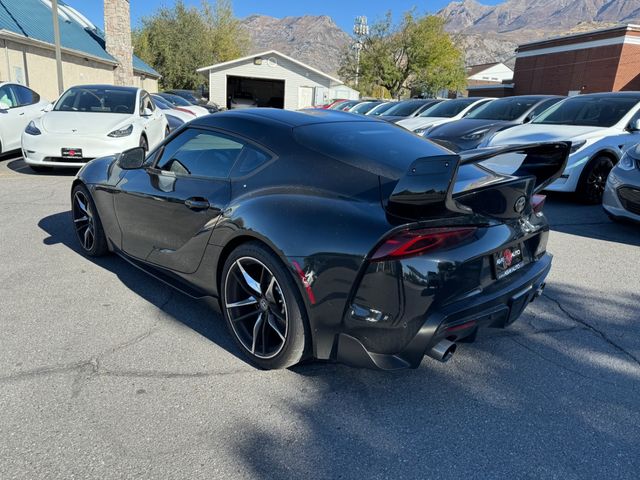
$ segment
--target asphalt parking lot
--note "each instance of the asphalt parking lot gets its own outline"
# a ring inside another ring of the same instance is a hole
[[[559,195],[549,198],[545,209],[553,225],[549,248],[556,256],[546,292],[510,330],[486,330],[475,344],[463,344],[449,364],[440,364],[427,358],[417,370],[389,373],[356,369],[328,363],[314,363],[283,371],[262,372],[249,367],[240,357],[212,303],[192,301],[112,256],[94,262],[80,255],[70,227],[69,190],[73,172],[33,175],[20,159],[2,159],[0,171],[0,479],[215,478],[279,479],[428,478],[638,478],[640,459],[640,226],[611,224],[599,207],[585,207]]]

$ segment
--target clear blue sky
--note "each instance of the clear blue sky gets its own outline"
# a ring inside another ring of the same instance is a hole
[[[390,9],[396,15],[415,6],[419,12],[428,13],[437,11],[450,2],[446,0],[327,0],[312,2],[308,0],[235,0],[233,4],[236,16],[243,17],[257,13],[276,17],[308,15],[330,15],[340,27],[350,32],[352,27],[354,16],[365,15],[369,17],[370,22],[380,18]],[[64,0],[69,4],[81,12],[97,25],[102,27],[103,7],[103,0]],[[151,14],[161,6],[169,6],[173,4],[173,0],[131,0],[132,20],[134,26],[142,16]],[[492,5],[500,3],[503,0],[480,0],[483,4]],[[185,0],[185,4],[200,5],[200,0]]]

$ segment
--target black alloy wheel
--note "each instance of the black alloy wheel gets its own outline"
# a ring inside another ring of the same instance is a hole
[[[229,328],[234,338],[253,364],[263,369],[285,368],[299,362],[304,354],[306,342],[306,322],[303,315],[304,307],[296,291],[291,276],[273,254],[259,244],[246,244],[235,250],[226,261],[222,279],[222,309]]]
[[[90,256],[102,256],[108,251],[104,232],[93,201],[87,189],[82,185],[77,185],[72,192],[72,217],[77,238],[83,251]]]
[[[582,176],[578,189],[579,196],[584,203],[593,205],[602,203],[602,198],[604,193],[607,180],[609,174],[614,165],[611,159],[605,156],[599,156],[588,163]]]

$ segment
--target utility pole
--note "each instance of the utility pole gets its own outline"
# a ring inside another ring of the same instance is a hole
[[[354,45],[354,49],[356,50],[356,67],[355,86],[357,87],[359,82],[360,66],[360,55],[363,48],[363,40],[369,33],[369,28],[366,16],[359,16],[355,18],[353,31],[356,41]]]
[[[55,54],[56,58],[57,76],[58,88],[59,94],[62,94],[64,90],[63,74],[62,65],[61,49],[60,36],[59,24],[58,7],[58,0],[52,0],[53,29],[54,34]]]

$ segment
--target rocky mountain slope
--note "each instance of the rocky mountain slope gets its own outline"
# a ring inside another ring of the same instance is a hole
[[[253,15],[243,19],[243,24],[249,33],[253,42],[252,53],[273,49],[281,52],[329,74],[336,74],[339,67],[341,52],[350,42],[350,36],[335,24],[330,16],[317,16],[285,17],[281,19],[262,15]]]

